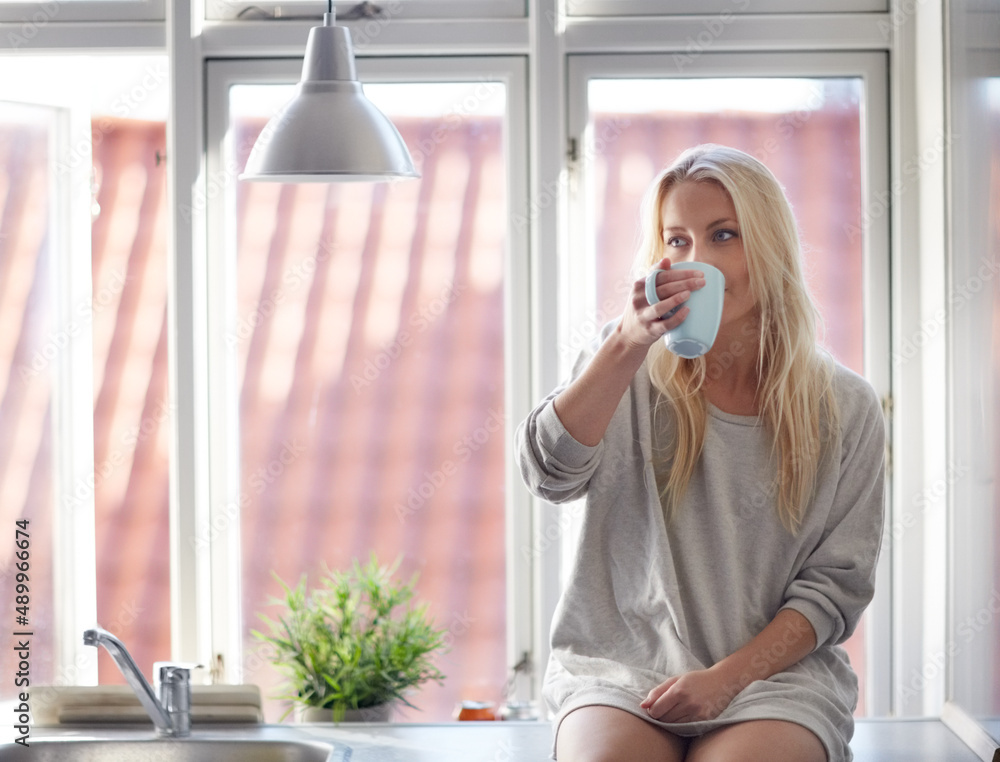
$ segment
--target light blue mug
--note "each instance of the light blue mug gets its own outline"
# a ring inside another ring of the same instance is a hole
[[[686,302],[664,315],[664,320],[686,304],[690,312],[680,325],[663,336],[669,350],[683,358],[692,359],[708,352],[715,340],[720,324],[724,300],[725,278],[721,271],[713,266],[699,262],[683,262],[671,266],[671,269],[694,269],[702,271],[705,277],[705,287],[693,291]],[[655,269],[648,274],[645,282],[646,298],[651,305],[660,301],[656,291],[656,275],[665,270]]]

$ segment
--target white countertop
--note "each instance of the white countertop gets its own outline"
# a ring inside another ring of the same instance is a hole
[[[330,762],[543,762],[551,757],[551,725],[545,722],[463,722],[435,724],[375,723],[252,725],[217,727],[195,727],[191,738],[283,740],[307,740],[330,744],[334,750]],[[859,720],[852,747],[857,762],[977,762],[978,758],[938,720]],[[62,726],[57,728],[33,728],[30,740],[96,738],[129,740],[153,738],[152,727],[103,728]]]

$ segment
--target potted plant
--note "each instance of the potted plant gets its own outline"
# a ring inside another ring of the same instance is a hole
[[[284,598],[272,598],[270,603],[284,608],[276,620],[259,613],[269,632],[253,631],[253,636],[273,646],[275,667],[287,677],[286,691],[278,697],[291,700],[291,709],[301,709],[303,721],[387,720],[393,704],[398,701],[412,707],[405,693],[429,681],[442,682],[445,676],[433,665],[432,654],[445,648],[444,630],[436,629],[427,612],[427,604],[415,605],[413,599],[416,574],[406,584],[393,580],[401,559],[387,567],[380,565],[373,553],[366,565],[355,561],[347,572],[326,569],[318,587],[309,589],[305,574],[294,588],[274,574],[284,591]]]

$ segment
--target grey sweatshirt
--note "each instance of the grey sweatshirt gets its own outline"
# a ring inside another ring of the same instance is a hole
[[[845,651],[836,645],[849,637],[872,596],[883,521],[884,419],[874,389],[861,377],[838,364],[833,383],[841,414],[837,443],[822,455],[814,498],[796,535],[789,534],[777,516],[771,436],[759,418],[728,414],[710,405],[704,449],[676,517],[667,524],[660,502],[653,462],[654,445],[664,433],[652,431],[651,384],[644,363],[626,391],[600,444],[586,447],[567,433],[552,405],[563,384],[546,397],[519,427],[516,435],[521,473],[530,491],[552,503],[585,500],[580,538],[571,574],[553,618],[544,696],[558,723],[573,709],[592,704],[621,708],[680,735],[700,735],[720,726],[752,719],[778,719],[799,723],[818,735],[831,762],[848,761],[859,687]],[[744,646],[784,608],[797,610],[812,624],[818,647],[789,670],[748,684],[715,720],[661,724],[638,706],[650,690],[668,677],[709,667]],[[572,378],[582,371],[598,347],[596,343],[577,361]]]

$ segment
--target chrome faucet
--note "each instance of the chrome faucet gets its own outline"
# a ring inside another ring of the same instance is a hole
[[[155,725],[157,737],[185,737],[190,735],[190,718],[191,692],[190,671],[198,665],[158,662],[160,693],[159,699],[122,642],[108,631],[98,627],[84,631],[83,640],[85,645],[97,647],[103,645],[110,654]]]

